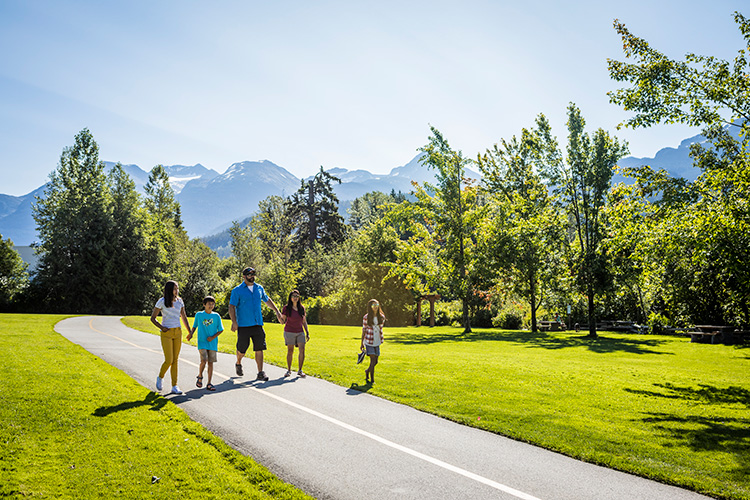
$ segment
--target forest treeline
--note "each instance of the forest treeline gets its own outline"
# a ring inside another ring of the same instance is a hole
[[[199,239],[190,239],[182,227],[180,209],[163,167],[153,167],[143,196],[119,164],[106,174],[94,136],[85,128],[63,152],[44,195],[38,198],[33,213],[39,234],[37,269],[30,276],[10,241],[0,239],[0,306],[3,310],[111,314],[141,314],[151,310],[166,279],[178,280],[188,311],[198,311],[204,294],[215,295],[219,312],[225,313],[230,289],[240,281],[240,270],[250,264],[275,302],[283,304],[294,287],[302,292],[311,323],[359,324],[368,298],[378,297],[392,324],[413,324],[417,300],[425,294],[438,294],[437,324],[459,324],[468,332],[472,326],[535,329],[538,320],[557,316],[587,326],[594,337],[597,319],[632,320],[658,332],[668,325],[718,324],[749,325],[750,263],[748,136],[750,74],[746,57],[750,44],[750,23],[739,13],[733,14],[746,44],[732,62],[688,53],[682,60],[669,59],[616,20],[614,25],[623,42],[625,61],[609,60],[610,77],[624,86],[609,93],[610,101],[632,114],[621,126],[642,128],[677,122],[701,128],[707,142],[691,145],[691,158],[701,173],[694,182],[648,167],[619,169],[616,163],[628,153],[627,145],[605,129],[588,130],[580,108],[570,103],[563,149],[545,116],[473,157],[467,157],[432,126],[421,162],[435,173],[435,183],[414,184],[411,194],[371,192],[354,200],[345,220],[339,213],[333,184],[341,181],[322,169],[289,197],[268,196],[247,224],[234,223],[231,229],[231,256],[222,259]],[[474,182],[464,174],[469,165],[482,172],[482,182]],[[611,185],[616,171],[630,178],[630,183]]]

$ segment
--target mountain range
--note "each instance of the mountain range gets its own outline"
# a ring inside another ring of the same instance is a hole
[[[192,166],[180,165],[165,166],[182,212],[183,224],[190,237],[205,237],[224,231],[234,221],[241,221],[256,212],[259,201],[271,195],[287,197],[300,188],[303,179],[298,178],[282,167],[268,160],[235,162],[222,174],[198,164]],[[374,174],[365,170],[348,170],[342,167],[326,170],[342,180],[341,184],[334,184],[334,189],[341,203],[342,215],[346,216],[346,209],[355,198],[372,191],[410,193],[413,188],[411,182],[435,182],[434,172],[420,163],[421,153],[404,165],[393,168],[388,174]],[[0,195],[0,234],[5,239],[9,238],[18,246],[30,245],[37,240],[35,223],[32,217],[32,206],[37,196],[43,196],[46,184],[23,196]],[[702,142],[706,139],[699,135],[683,140],[678,147],[661,149],[653,158],[625,157],[618,164],[631,167],[647,164],[655,168],[663,168],[674,176],[694,180],[700,172],[693,166],[688,154],[690,145],[695,142]],[[133,179],[139,192],[143,193],[150,174],[137,165],[127,164],[122,167]],[[479,173],[469,170],[468,176],[480,179]],[[104,161],[106,169],[111,169],[115,163]],[[614,182],[627,180],[616,175]]]

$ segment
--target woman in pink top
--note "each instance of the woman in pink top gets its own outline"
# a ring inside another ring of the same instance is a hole
[[[284,338],[288,349],[287,356],[287,360],[288,370],[284,376],[288,378],[291,374],[291,368],[294,351],[295,346],[299,348],[298,369],[297,375],[301,378],[307,377],[302,370],[305,357],[305,345],[309,338],[309,331],[304,308],[301,303],[299,291],[295,289],[289,295],[287,304],[282,310],[282,321],[285,325],[284,330]]]

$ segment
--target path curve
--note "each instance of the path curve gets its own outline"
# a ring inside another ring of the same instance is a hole
[[[254,362],[248,358],[245,363],[245,377],[234,376],[234,356],[220,352],[214,371],[215,393],[194,387],[198,356],[196,347],[184,344],[181,354],[178,383],[185,392],[183,396],[164,395],[182,408],[187,414],[236,449],[263,464],[280,477],[319,499],[448,499],[641,500],[693,500],[709,498],[696,493],[583,462],[481,430],[463,426],[414,409],[315,378],[283,378],[284,369],[267,365],[268,383],[253,382]],[[154,391],[156,373],[163,360],[159,337],[123,326],[119,317],[91,316],[66,319],[56,325],[56,331]]]

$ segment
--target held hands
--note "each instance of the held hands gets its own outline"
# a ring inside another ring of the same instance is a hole
[[[191,332],[187,334],[186,339],[188,341],[190,341],[193,336],[193,333]]]

